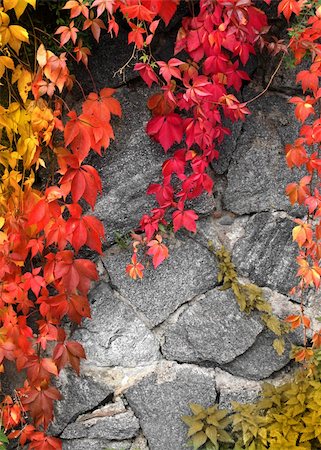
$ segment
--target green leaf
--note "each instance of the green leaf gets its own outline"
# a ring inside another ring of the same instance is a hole
[[[3,431],[3,430],[0,429],[0,442],[5,443],[9,443],[9,441],[7,437]]]
[[[208,426],[205,430],[205,432],[209,439],[210,439],[212,443],[216,445],[217,443],[218,434],[217,429],[215,426]]]
[[[191,426],[189,430],[188,431],[188,437],[189,437],[198,432],[202,430],[204,426],[204,423],[201,421],[195,421]]]
[[[207,440],[207,435],[202,431],[199,432],[192,436],[190,440],[193,446],[194,450],[196,450],[200,448]]]

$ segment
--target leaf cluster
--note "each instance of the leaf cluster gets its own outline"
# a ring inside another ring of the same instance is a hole
[[[273,314],[271,306],[264,297],[263,290],[255,284],[249,283],[245,284],[239,281],[235,266],[231,259],[231,255],[223,245],[220,249],[215,252],[219,262],[218,282],[223,284],[221,288],[223,290],[231,289],[239,305],[241,311],[248,313],[256,310],[259,314],[261,319],[267,328],[273,332],[276,336],[273,345],[279,355],[283,354],[285,347],[284,339],[282,336],[289,331],[289,327],[275,315]],[[210,242],[209,246],[211,250],[214,250]]]
[[[267,383],[263,383],[261,395],[256,402],[249,404],[242,404],[232,401],[232,411],[218,409],[218,404],[205,409],[197,404],[189,405],[194,415],[188,416],[183,416],[182,419],[189,427],[188,433],[189,443],[195,450],[215,450],[219,449],[248,450],[283,450],[287,449],[310,450],[321,449],[321,384],[320,379],[309,376],[306,369],[296,373],[291,381],[277,386]]]
[[[201,448],[208,450],[218,450],[223,448],[222,445],[229,444],[234,442],[232,438],[226,429],[231,423],[231,419],[228,415],[228,410],[218,409],[218,405],[214,405],[208,408],[204,408],[198,404],[193,403],[189,405],[193,413],[193,416],[182,416],[182,419],[189,427],[188,433],[189,441],[194,450]]]

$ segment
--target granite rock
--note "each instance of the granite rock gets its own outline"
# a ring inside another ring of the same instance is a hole
[[[83,421],[77,421],[68,425],[64,430],[61,436],[62,439],[78,439],[82,438],[111,440],[109,441],[118,440],[124,440],[133,438],[139,433],[139,424],[138,420],[134,415],[132,411],[127,411],[116,415],[108,417],[99,417]]]
[[[183,240],[175,239],[169,246],[170,258],[162,263],[156,270],[150,268],[146,270],[142,281],[134,282],[129,278],[124,269],[130,260],[131,255],[130,251],[123,251],[112,256],[108,256],[103,260],[113,285],[136,309],[146,317],[152,327],[162,322],[181,305],[214,287],[217,283],[217,262],[215,257],[208,249],[191,238],[185,236]]]
[[[227,175],[227,185],[223,197],[223,208],[240,215],[272,210],[286,211],[292,214],[297,214],[301,211],[296,207],[292,207],[285,193],[285,188],[287,184],[301,178],[298,171],[291,172],[286,164],[284,152],[285,145],[294,141],[299,133],[299,124],[292,116],[294,112],[292,105],[288,104],[287,99],[275,94],[268,94],[257,101],[253,107],[253,114],[249,116],[244,124],[241,135],[239,136],[231,158],[228,153],[226,157],[230,158]],[[224,165],[224,152],[222,152],[220,164]],[[247,95],[248,99],[255,94],[250,90]]]
[[[233,261],[237,268],[239,274],[250,278],[251,281],[260,286],[265,286],[287,295],[289,291],[297,282],[296,276],[297,269],[296,262],[296,258],[298,251],[297,245],[292,242],[292,230],[294,225],[292,221],[285,216],[267,213],[256,214],[250,218],[245,227],[245,231],[244,236],[237,241],[233,249]]]
[[[254,345],[233,361],[221,367],[236,376],[252,380],[262,380],[283,369],[290,361],[290,357],[289,355],[291,347],[290,343],[287,340],[283,355],[279,356],[273,348],[273,341],[276,337],[273,333],[268,330],[264,330],[258,337]]]
[[[162,365],[158,373],[144,379],[139,383],[128,390],[126,397],[135,414],[139,419],[143,433],[148,442],[150,449],[155,450],[181,450],[186,449],[186,438],[187,428],[181,420],[181,416],[185,414],[190,414],[188,404],[193,402],[201,404],[205,406],[209,406],[215,402],[216,396],[214,372],[210,369],[204,369],[188,365],[180,365],[172,363]]]
[[[50,428],[50,434],[58,434],[70,423],[75,420],[78,416],[111,399],[113,392],[109,386],[95,380],[91,377],[86,375],[81,375],[78,377],[72,370],[63,370],[55,381],[55,385],[60,391],[63,397],[61,401],[55,402],[55,417]]]
[[[159,359],[160,355],[159,350],[159,345],[154,336],[146,326],[135,314],[132,308],[120,299],[116,297],[110,287],[106,283],[102,282],[91,291],[90,297],[93,303],[92,308],[92,319],[87,319],[83,321],[83,325],[75,333],[73,338],[81,342],[85,349],[87,357],[86,363],[93,366],[99,366],[110,367],[114,366],[135,367],[148,364]]]
[[[127,450],[131,449],[131,441],[126,440],[121,442],[105,440],[91,439],[75,439],[69,440],[63,439],[62,442],[63,446],[63,450]]]
[[[228,363],[244,353],[253,345],[258,335],[264,329],[262,324],[256,317],[241,312],[232,292],[215,289],[206,294],[204,298],[190,305],[180,316],[176,324],[169,327],[164,336],[165,342],[162,348],[162,353],[166,358],[182,362],[207,363],[214,366]]]

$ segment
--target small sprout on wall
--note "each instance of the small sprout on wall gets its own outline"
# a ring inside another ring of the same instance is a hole
[[[222,284],[221,290],[233,289],[232,290],[242,312],[249,313],[253,311],[258,311],[260,315],[260,318],[267,328],[275,334],[276,338],[273,343],[273,347],[279,355],[283,355],[285,348],[285,343],[283,335],[289,332],[290,328],[287,323],[285,323],[273,314],[271,306],[264,297],[262,288],[251,283],[244,284],[238,279],[238,275],[235,266],[231,259],[231,255],[223,245],[218,251],[214,249],[212,242],[209,242],[209,249],[214,252],[219,262],[218,282]]]

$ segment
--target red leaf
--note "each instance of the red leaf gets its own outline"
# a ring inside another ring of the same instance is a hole
[[[283,0],[279,3],[278,8],[278,12],[279,16],[282,12],[284,16],[288,22],[293,12],[295,15],[299,15],[303,6],[306,1],[307,0]]]
[[[180,143],[183,137],[183,120],[177,113],[172,113],[166,116],[160,116],[152,118],[148,123],[146,128],[147,134],[162,145],[166,152],[175,142]]]
[[[161,7],[158,14],[164,21],[167,26],[175,13],[178,5],[179,4],[179,0],[168,0],[166,1],[162,1],[161,3]]]
[[[153,257],[153,262],[154,268],[156,268],[169,256],[168,249],[165,244],[162,243],[162,238],[160,235],[156,235],[156,238],[148,243],[149,250],[147,252],[148,255],[152,255]]]
[[[142,279],[143,277],[143,273],[144,267],[141,263],[137,262],[137,255],[138,254],[134,253],[131,260],[131,264],[128,264],[126,268],[126,271],[130,277],[136,280],[137,278],[138,277]]]
[[[152,83],[154,82],[158,84],[158,79],[155,73],[149,64],[143,63],[136,63],[134,67],[134,70],[138,71],[140,75],[148,86],[151,87]]]
[[[178,210],[174,211],[172,216],[173,218],[174,232],[178,231],[181,227],[183,227],[190,231],[195,233],[196,231],[196,225],[195,221],[198,219],[198,215],[192,210]]]

